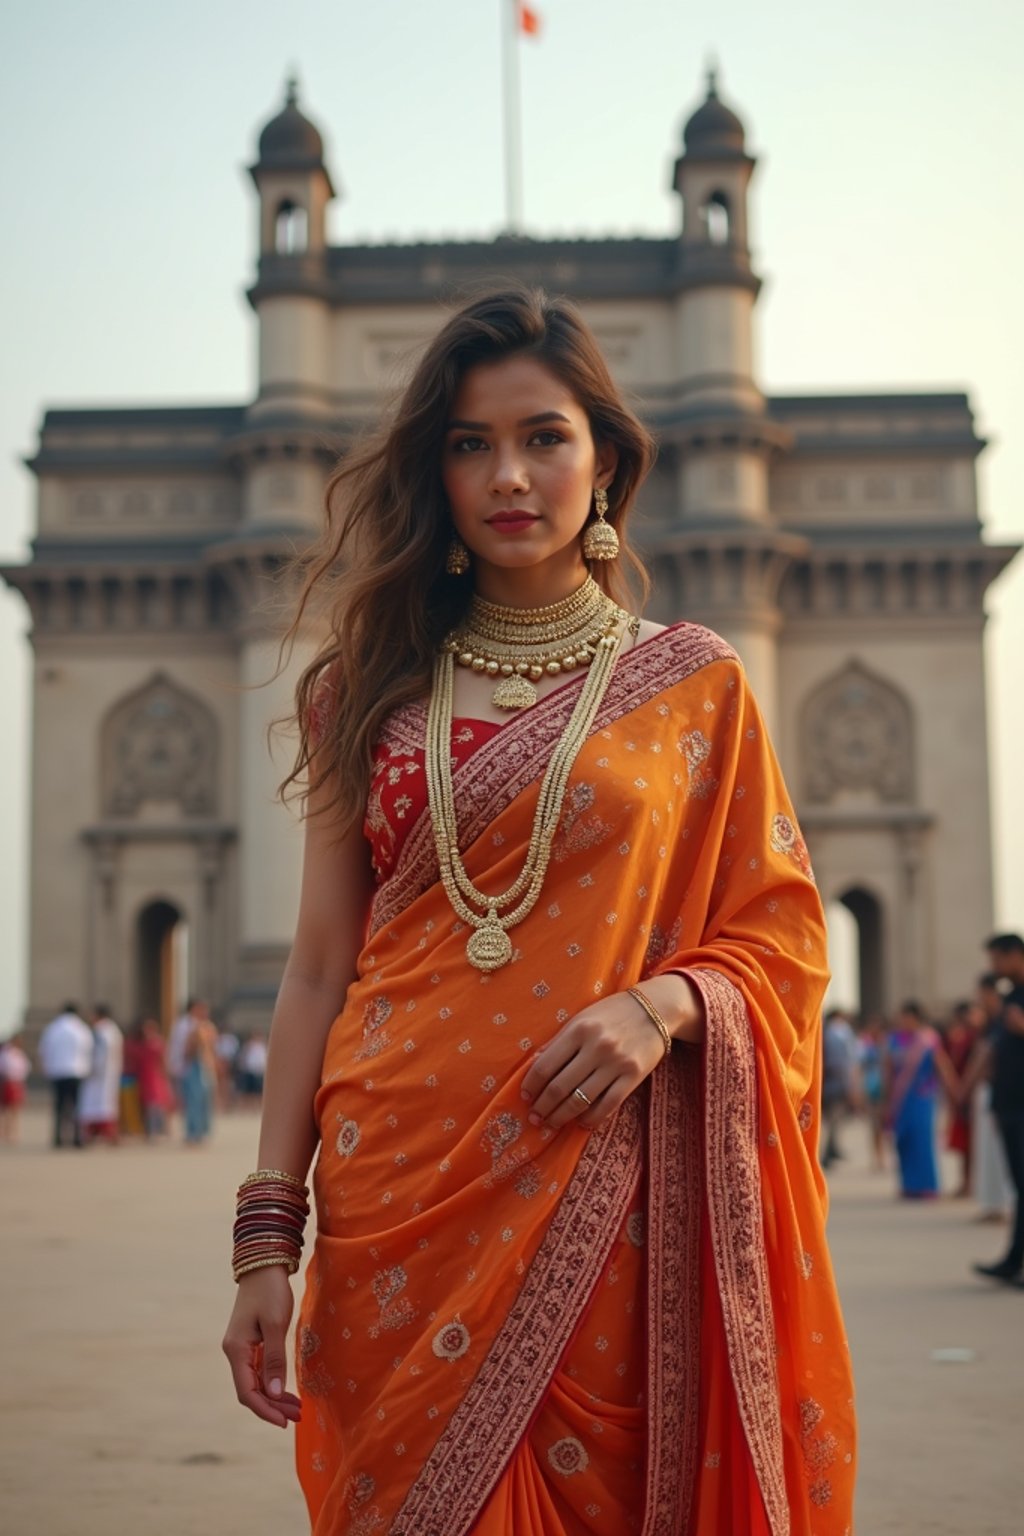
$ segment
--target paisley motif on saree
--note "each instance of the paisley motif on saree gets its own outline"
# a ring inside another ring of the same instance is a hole
[[[820,1002],[825,980],[822,915],[809,871],[772,829],[795,820],[762,725],[733,653],[710,632],[681,623],[625,653],[575,767],[541,902],[514,932],[513,963],[488,976],[466,965],[463,931],[440,890],[426,813],[403,829],[373,902],[357,975],[329,1037],[316,1109],[322,1143],[314,1179],[319,1228],[300,1315],[298,1468],[316,1536],[716,1536],[725,1529],[775,1536],[839,1536],[850,1528],[854,1448],[849,1361],[824,1241],[824,1188],[815,1157]],[[592,1137],[572,1126],[555,1135],[529,1125],[519,1089],[534,1054],[586,1005],[661,970],[686,971],[706,999],[704,1049],[678,1047],[614,1118]],[[499,890],[519,872],[543,769],[573,703],[575,679],[476,745],[454,774],[464,861],[472,879]],[[402,709],[385,734],[405,752],[422,744],[423,711]]]

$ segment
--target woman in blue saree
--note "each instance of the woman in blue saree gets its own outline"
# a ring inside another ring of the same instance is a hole
[[[956,1102],[957,1086],[937,1032],[928,1023],[919,1004],[907,1001],[900,1009],[886,1046],[887,1072],[889,1088],[888,1122],[892,1130],[899,1163],[900,1193],[905,1198],[933,1198],[940,1192],[937,1152],[936,1113],[942,1084]]]

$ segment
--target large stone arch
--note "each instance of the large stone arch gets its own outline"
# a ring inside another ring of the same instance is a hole
[[[856,659],[849,660],[844,667],[820,684],[804,702],[800,733],[805,802],[812,805],[832,804],[847,790],[860,797],[867,794],[873,801],[896,806],[914,804],[916,793],[913,709],[907,697],[891,683],[873,673]]]
[[[144,802],[176,802],[186,817],[210,817],[218,812],[217,776],[219,752],[219,729],[215,716],[202,700],[180,687],[162,672],[157,672],[143,687],[121,700],[110,710],[101,727],[101,792],[104,817],[134,817]]]

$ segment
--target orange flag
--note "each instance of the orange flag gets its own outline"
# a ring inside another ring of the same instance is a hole
[[[529,36],[539,36],[541,28],[541,18],[538,12],[520,0],[518,7],[519,28],[522,33]]]

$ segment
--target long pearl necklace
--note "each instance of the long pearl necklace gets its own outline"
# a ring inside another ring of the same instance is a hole
[[[425,762],[429,804],[440,873],[445,892],[457,916],[474,930],[465,947],[470,963],[485,973],[498,969],[511,959],[514,950],[507,931],[522,921],[534,907],[543,884],[571,770],[593,724],[611,678],[622,634],[607,634],[597,642],[596,653],[569,720],[553,752],[541,784],[525,865],[513,885],[499,895],[490,896],[477,888],[467,874],[459,850],[451,766],[451,730],[453,714],[454,657],[451,649],[444,649],[435,661],[433,686],[427,720]]]

